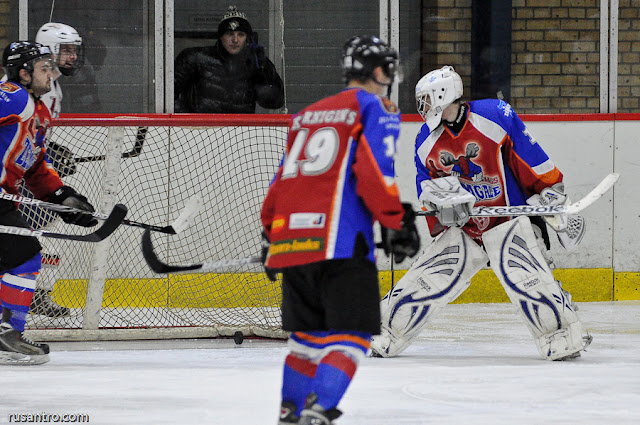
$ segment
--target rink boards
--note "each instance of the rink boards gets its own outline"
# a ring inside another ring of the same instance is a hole
[[[573,294],[576,301],[640,300],[640,239],[636,235],[636,229],[640,228],[640,195],[635,186],[640,177],[640,114],[533,116],[524,118],[530,131],[563,173],[567,191],[573,201],[578,200],[594,187],[609,173],[616,172],[622,175],[616,186],[583,214],[587,223],[587,232],[580,246],[574,253],[568,253],[552,238],[552,255],[558,268],[555,275]],[[118,274],[126,277],[106,280],[104,293],[105,305],[112,307],[141,307],[170,306],[179,308],[222,307],[248,307],[240,300],[251,299],[265,306],[276,306],[280,300],[275,297],[262,298],[264,278],[258,273],[259,269],[251,269],[251,279],[245,279],[239,272],[238,285],[231,291],[256,295],[250,297],[236,296],[221,299],[217,286],[225,285],[218,274],[164,278],[130,270],[127,264],[141,264],[141,258],[134,247],[140,239],[135,235],[125,243],[133,249],[128,262],[120,264]],[[422,123],[409,118],[408,122],[403,122],[401,136],[398,144],[397,165],[398,181],[402,199],[417,206],[413,152],[414,139]],[[499,302],[508,301],[497,279],[489,268],[481,271],[472,281],[472,285],[457,302]],[[77,293],[88,285],[85,279],[68,278],[57,282],[54,297],[67,300],[63,293],[70,291],[75,292],[74,300],[84,300]],[[380,252],[378,263],[381,274],[381,294],[385,294],[391,283],[390,263]],[[186,278],[191,289],[194,278],[202,288],[197,299],[175,297]],[[398,281],[410,264],[409,260],[395,266],[394,281]],[[150,296],[127,298],[132,288],[140,289]],[[420,220],[419,226],[425,243],[428,235],[425,223]],[[177,261],[181,263],[199,260],[183,254]],[[224,245],[224,241],[213,240],[208,243],[214,246]],[[126,202],[130,206],[136,196],[134,191],[127,194],[132,200]],[[144,222],[157,219],[141,217]],[[226,254],[236,256],[243,254],[231,252]],[[110,299],[111,294],[118,294],[116,299]],[[78,308],[82,305],[68,306]]]

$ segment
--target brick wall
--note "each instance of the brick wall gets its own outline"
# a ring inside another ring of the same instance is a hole
[[[521,112],[552,113],[580,113],[599,112],[599,37],[600,15],[599,0],[512,0],[512,103],[515,109]]]
[[[472,0],[424,0],[423,5],[422,31],[423,35],[422,44],[422,74],[445,65],[452,65],[460,75],[463,81],[465,94],[471,94],[471,34]]]
[[[0,48],[3,49],[9,43],[8,36],[8,31],[9,13],[10,9],[9,0],[0,0]]]
[[[600,56],[600,0],[512,0],[511,102],[518,113],[590,113],[599,112]],[[471,0],[446,1],[442,0],[424,0],[423,5],[423,37],[422,74],[446,64],[453,65],[462,77],[467,97],[470,93],[471,53]],[[618,112],[637,112],[640,105],[640,42],[637,37],[640,30],[640,0],[620,0],[619,13],[619,33]]]
[[[640,0],[619,0],[618,68],[618,112],[638,112],[640,107]]]

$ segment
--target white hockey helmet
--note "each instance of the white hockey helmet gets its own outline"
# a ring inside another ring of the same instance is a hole
[[[440,69],[431,71],[422,77],[416,85],[415,92],[417,110],[432,131],[439,125],[442,119],[442,114],[445,109],[463,96],[463,84],[461,78],[452,66],[445,66]]]
[[[74,28],[68,25],[60,23],[54,23],[50,22],[43,25],[38,31],[36,35],[36,42],[48,46],[56,57],[56,61],[62,74],[69,76],[74,75],[82,66],[84,62],[84,54],[81,36]],[[61,45],[74,45],[76,58],[73,62],[60,63],[60,53]]]

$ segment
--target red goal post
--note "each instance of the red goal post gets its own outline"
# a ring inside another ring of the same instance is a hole
[[[172,264],[188,264],[228,258],[243,258],[260,255],[260,205],[286,146],[288,115],[197,115],[193,114],[95,115],[65,115],[54,121],[49,138],[49,147],[59,152],[66,167],[63,181],[88,197],[97,210],[107,211],[117,201],[129,207],[128,219],[160,226],[171,225],[191,195],[202,195],[203,207],[190,227],[178,235],[153,233],[154,246],[161,259]],[[71,311],[69,317],[55,318],[32,314],[28,318],[28,330],[35,339],[42,340],[139,339],[229,336],[239,330],[248,335],[283,338],[279,311],[280,285],[265,278],[260,265],[249,265],[225,273],[191,274],[166,276],[153,273],[143,259],[140,246],[142,229],[122,225],[110,238],[95,245],[61,240],[43,240],[43,253],[61,258],[57,266],[43,268],[37,284],[52,287],[52,300]],[[46,211],[33,209],[26,212],[34,223],[68,233],[87,231],[67,225]]]

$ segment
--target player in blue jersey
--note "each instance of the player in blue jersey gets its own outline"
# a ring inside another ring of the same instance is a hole
[[[549,239],[545,221],[555,230],[562,245],[571,251],[578,244],[584,233],[584,220],[581,216],[521,217],[511,220],[507,217],[469,217],[472,206],[505,206],[531,204],[561,205],[569,202],[562,182],[563,176],[507,102],[491,99],[462,102],[463,87],[462,80],[452,67],[447,66],[426,74],[416,85],[417,110],[426,121],[416,138],[415,155],[417,193],[425,209],[435,211],[437,215],[427,218],[433,242],[392,290],[382,301],[382,333],[372,340],[372,354],[383,357],[392,357],[403,351],[419,333],[434,314],[461,294],[470,284],[470,278],[489,262],[530,331],[543,358],[550,360],[558,360],[576,357],[591,341],[589,334],[583,335],[583,329],[570,295],[553,276],[553,261],[548,255]]]
[[[375,36],[360,36],[349,39],[343,49],[343,68],[347,88],[339,93],[314,103],[292,118],[289,131],[286,153],[264,201],[261,216],[266,237],[271,243],[264,252],[269,275],[276,269],[283,272],[282,328],[292,332],[289,342],[290,352],[285,361],[279,424],[331,424],[340,414],[337,407],[348,387],[360,361],[369,349],[371,336],[380,331],[379,289],[374,254],[373,225],[376,220],[382,225],[385,251],[395,253],[397,257],[414,256],[420,247],[411,206],[400,202],[394,174],[393,160],[400,127],[400,115],[396,106],[384,96],[393,80],[398,54]]]
[[[49,110],[39,97],[51,90],[51,78],[54,67],[50,49],[40,44],[26,41],[11,42],[4,50],[2,61],[8,80],[0,84],[0,171],[0,191],[18,195],[21,185],[26,185],[36,198],[92,212],[94,208],[88,203],[86,198],[70,187],[64,185],[57,173],[45,159],[46,132],[52,121]],[[41,267],[40,243],[36,238],[6,234],[0,234],[0,305],[2,309],[0,328],[0,363],[39,364],[48,361],[49,346],[31,341],[23,334],[35,287],[35,281]],[[0,199],[0,225],[29,228],[13,202]],[[90,214],[75,213],[60,214],[65,222],[87,227],[98,223]]]

